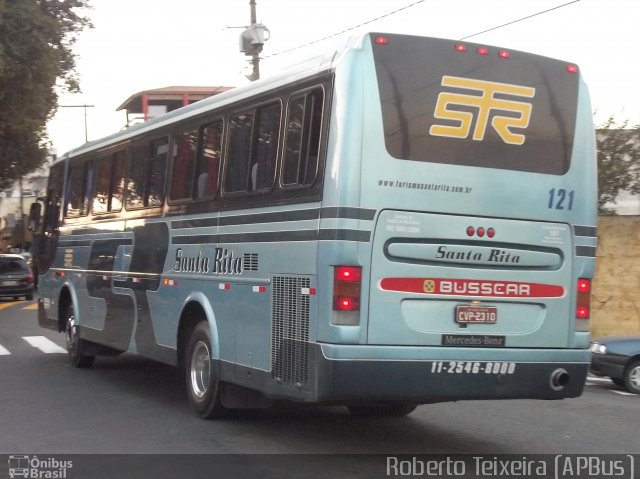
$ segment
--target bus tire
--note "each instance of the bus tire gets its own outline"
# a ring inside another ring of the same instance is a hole
[[[385,403],[360,405],[349,405],[348,408],[352,415],[360,417],[402,417],[408,415],[416,409],[417,405],[408,403],[394,403]]]
[[[95,356],[83,354],[84,342],[79,336],[73,312],[73,308],[71,304],[67,304],[64,309],[65,336],[67,351],[72,365],[77,368],[88,368],[92,367],[95,361]]]
[[[213,419],[225,416],[227,411],[221,404],[220,395],[221,386],[219,378],[216,374],[211,352],[211,341],[209,327],[207,321],[200,321],[193,329],[190,335],[185,352],[184,364],[185,368],[185,377],[188,397],[191,408],[196,415],[204,419]]]

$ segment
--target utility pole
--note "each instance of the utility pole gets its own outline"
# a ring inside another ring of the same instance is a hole
[[[252,54],[252,59],[251,61],[253,69],[252,72],[252,81],[260,78],[259,63],[259,52],[257,51]],[[256,4],[255,0],[250,0],[250,13],[251,11],[250,20],[251,29],[257,24],[256,15]],[[262,52],[262,47],[260,47],[259,51]]]
[[[240,36],[240,51],[246,55],[251,57],[252,73],[246,77],[253,81],[260,79],[259,60],[259,56],[261,52],[265,41],[269,40],[270,33],[267,27],[257,22],[256,5],[256,0],[250,0],[250,24]]]
[[[81,105],[58,105],[58,108],[84,108],[84,125],[85,139],[85,143],[88,142],[88,134],[87,113],[87,108],[91,108],[96,106],[94,105],[83,104]]]

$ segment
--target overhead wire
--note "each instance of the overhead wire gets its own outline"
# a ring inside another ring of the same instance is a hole
[[[467,39],[492,31],[526,20],[567,6],[582,1],[580,0],[574,0],[564,4],[553,7],[518,19],[496,26],[461,38],[458,40],[463,40]]]
[[[316,40],[285,50],[264,56],[263,58],[267,58],[297,50],[332,38],[374,22],[390,16],[426,1],[427,0],[417,0],[417,1],[382,15],[359,24]]]
[[[261,57],[264,59],[291,52],[332,38],[374,22],[393,15],[425,2],[427,0],[418,0],[412,3],[351,27],[316,40],[294,47]],[[524,21],[537,16],[580,2],[582,0],[572,0],[572,1],[514,20],[461,38],[458,40],[464,40],[520,22]]]

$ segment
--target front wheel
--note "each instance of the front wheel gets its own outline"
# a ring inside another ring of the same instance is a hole
[[[84,341],[79,337],[78,328],[75,322],[72,305],[68,305],[65,309],[65,335],[66,345],[70,360],[73,366],[77,368],[89,368],[94,364],[95,356],[83,354]]]
[[[625,385],[628,391],[636,394],[640,394],[640,361],[634,361],[626,368],[624,376]]]
[[[215,366],[212,359],[210,333],[207,321],[201,321],[194,328],[189,338],[185,354],[185,366],[187,392],[190,405],[195,414],[204,419],[212,419],[224,416],[227,411],[222,405],[220,399],[220,380],[215,371]]]

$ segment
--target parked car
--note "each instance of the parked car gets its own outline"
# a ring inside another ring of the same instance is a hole
[[[28,300],[32,300],[34,295],[34,275],[26,260],[22,256],[15,254],[0,254],[0,297],[12,297],[16,300],[23,295]]]
[[[628,391],[636,394],[640,394],[640,336],[627,336],[625,337],[608,337],[596,340],[591,343],[592,358],[591,361],[590,372],[598,376],[607,376],[618,386],[625,387]]]

